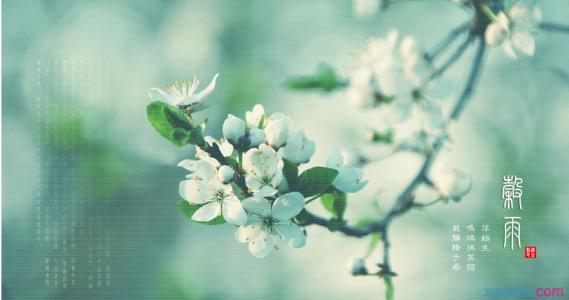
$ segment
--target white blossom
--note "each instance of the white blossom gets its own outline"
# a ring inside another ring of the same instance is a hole
[[[197,164],[200,160],[206,160],[215,167],[218,168],[220,167],[220,163],[216,159],[211,157],[210,154],[205,151],[199,147],[196,146],[195,149],[196,153],[195,154],[196,159],[186,159],[180,162],[178,166],[182,167],[191,172],[195,172]],[[215,143],[219,147],[220,151],[224,157],[231,156],[233,152],[234,148],[228,141],[223,139],[218,141],[214,138],[210,136],[205,136],[204,139],[211,148]]]
[[[222,127],[223,135],[226,139],[233,143],[237,143],[239,139],[245,135],[246,131],[245,122],[239,118],[238,118],[231,114],[229,114],[227,118],[224,122]]]
[[[194,205],[202,205],[192,216],[192,220],[202,222],[207,222],[212,220],[221,215],[228,223],[236,225],[242,225],[246,223],[247,217],[245,212],[238,198],[233,192],[231,185],[225,183],[220,179],[215,166],[206,160],[199,160],[196,164],[194,173],[189,175],[189,179],[185,180],[180,183],[179,192],[183,199]]]
[[[353,14],[357,17],[367,17],[372,16],[376,13],[380,11],[383,0],[353,0],[352,3]]]
[[[232,144],[230,143],[225,139],[217,140],[214,138],[210,136],[205,136],[204,138],[210,147],[214,145],[212,144],[217,144],[221,152],[224,156],[231,156],[233,153],[234,148]]]
[[[431,179],[435,187],[441,195],[450,199],[457,201],[466,195],[471,189],[472,184],[472,180],[470,174],[464,170],[455,168],[442,167],[434,171]]]
[[[286,146],[282,148],[284,157],[293,163],[300,164],[308,162],[314,153],[315,151],[315,142],[307,138],[305,134],[304,130],[299,130],[289,135]]]
[[[265,139],[265,134],[263,130],[262,129],[254,128],[252,129],[251,129],[249,133],[250,147],[254,147],[259,145],[263,143]]]
[[[252,129],[253,128],[259,128],[259,126],[261,122],[264,118],[265,110],[264,112],[264,108],[261,104],[257,104],[253,107],[252,111],[248,111],[245,113],[245,117],[247,124],[248,127]]]
[[[188,81],[177,81],[168,85],[164,90],[159,88],[151,88],[149,92],[149,97],[153,100],[158,100],[166,102],[172,105],[183,106],[191,105],[193,111],[200,111],[210,106],[202,100],[214,90],[217,77],[218,79],[219,74],[215,74],[215,75],[210,83],[205,89],[198,93],[195,92],[200,82],[195,76],[191,83]]]
[[[222,165],[224,166],[220,166],[218,170],[218,176],[220,180],[224,183],[227,183],[233,180],[235,173],[235,171],[230,167],[226,165]]]
[[[489,24],[485,32],[485,39],[488,44],[492,46],[497,46],[501,44],[506,38],[508,34],[509,28],[509,21],[507,16],[502,12],[500,12],[497,17],[495,21]]]
[[[249,251],[256,257],[263,258],[269,255],[273,249],[285,244],[295,248],[299,248],[304,246],[306,242],[306,236],[300,227],[290,220],[300,213],[304,207],[304,199],[301,193],[296,192],[292,192],[279,196],[272,204],[268,199],[261,197],[254,197],[248,198],[243,201],[243,205],[250,216],[247,224],[238,228],[236,232],[236,238],[239,242],[248,243]]]
[[[391,123],[401,123],[408,122],[415,123],[417,130],[431,133],[435,133],[445,128],[446,122],[443,114],[440,105],[434,101],[423,99],[400,99],[400,100],[383,108],[383,115],[385,116],[385,120]]]
[[[540,9],[534,7],[530,7],[517,3],[507,13],[499,12],[495,20],[486,28],[485,37],[487,43],[492,46],[497,46],[502,44],[506,54],[512,58],[517,59],[520,54],[528,56],[533,56],[535,49],[535,40],[534,35],[537,30],[537,27],[542,18]]]
[[[348,101],[357,107],[366,108],[374,106],[382,101],[395,99],[396,102],[402,98],[408,99],[416,91],[427,87],[430,79],[431,70],[424,56],[424,50],[421,44],[414,38],[410,36],[405,37],[398,44],[398,31],[390,30],[385,38],[376,38],[370,39],[366,46],[358,55],[358,67],[351,73],[347,93]]]
[[[349,84],[346,90],[346,96],[350,104],[358,108],[368,108],[373,107],[376,103],[376,96],[372,81],[373,75],[370,71],[364,68],[353,71],[350,77]]]
[[[268,144],[274,147],[278,148],[282,146],[286,143],[290,131],[292,127],[292,123],[291,119],[287,116],[281,113],[273,113],[267,121],[265,129],[265,139]]]
[[[342,192],[349,193],[354,193],[360,191],[368,182],[367,180],[363,180],[363,171],[359,168],[351,166],[345,165],[343,156],[340,151],[334,151],[328,158],[326,165],[328,168],[332,168],[338,170],[338,174],[332,183],[332,185]]]
[[[256,196],[265,197],[271,196],[278,192],[276,189],[283,179],[283,175],[282,171],[284,164],[281,157],[281,154],[265,144],[261,144],[258,148],[249,149],[245,154],[243,158],[243,167],[246,173],[246,184],[253,192]]]

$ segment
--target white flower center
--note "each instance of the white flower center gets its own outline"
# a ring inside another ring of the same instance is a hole
[[[268,231],[270,233],[274,235],[276,235],[276,225],[280,221],[272,216],[265,216],[267,217],[263,217],[261,223],[261,227],[264,231]]]
[[[226,192],[222,189],[219,189],[214,192],[213,197],[214,200],[222,200],[229,195],[225,193]]]

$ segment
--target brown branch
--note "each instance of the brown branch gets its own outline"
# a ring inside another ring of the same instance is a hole
[[[384,254],[383,263],[379,264],[381,271],[376,275],[383,276],[386,283],[387,293],[393,295],[393,287],[390,278],[396,275],[393,271],[391,266],[389,253],[390,245],[388,228],[395,217],[403,214],[415,206],[414,199],[417,188],[422,184],[433,185],[428,176],[428,174],[446,140],[445,136],[441,135],[435,140],[431,154],[426,157],[424,162],[416,176],[397,198],[394,205],[385,216],[379,220],[364,227],[360,228],[343,223],[334,227],[334,231],[338,231],[348,236],[357,237],[363,237],[375,233],[381,233],[384,246]],[[462,93],[451,112],[449,120],[457,121],[465,106],[472,97],[474,88],[478,82],[479,76],[482,70],[486,45],[482,35],[475,35],[478,42],[478,46],[469,75]],[[328,220],[304,210],[302,214],[303,225],[319,225],[330,229]]]

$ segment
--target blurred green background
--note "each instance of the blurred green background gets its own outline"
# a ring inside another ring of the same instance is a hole
[[[199,116],[210,118],[207,134],[220,137],[220,125],[228,112],[241,116],[256,103],[263,103],[269,111],[283,110],[318,143],[314,162],[322,164],[329,153],[338,148],[349,149],[361,142],[362,120],[373,118],[347,106],[342,92],[328,95],[287,91],[282,82],[290,75],[311,73],[321,61],[344,69],[351,67],[357,51],[371,35],[384,36],[389,28],[396,27],[404,34],[414,34],[430,48],[449,31],[468,18],[468,13],[448,1],[398,1],[386,11],[364,19],[354,18],[350,0],[276,1],[67,1],[3,1],[2,139],[2,296],[6,299],[382,299],[385,287],[377,278],[352,278],[345,265],[348,258],[364,254],[368,240],[351,239],[321,228],[308,228],[308,246],[299,250],[284,249],[263,260],[253,258],[234,238],[230,225],[206,226],[190,223],[177,211],[178,185],[186,173],[175,165],[192,153],[187,149],[176,149],[154,131],[145,118],[148,89],[176,80],[200,77],[204,85],[219,71],[218,87],[210,99],[215,104]],[[396,299],[481,299],[485,287],[569,287],[568,232],[569,150],[569,40],[565,34],[538,33],[536,57],[511,62],[500,49],[491,49],[479,86],[461,121],[452,127],[453,141],[441,159],[470,171],[474,181],[473,190],[461,203],[436,206],[411,212],[392,224],[392,266],[399,275],[394,279]],[[383,214],[405,183],[415,174],[420,158],[406,153],[366,167],[366,176],[373,182],[349,200],[348,216],[354,220]],[[509,214],[501,207],[501,177],[514,173],[524,178],[524,209],[522,215],[522,245],[537,245],[538,259],[525,260],[521,249],[513,252],[502,249],[503,217]],[[477,255],[476,272],[453,272],[450,242],[452,224],[491,225],[491,254]],[[539,3],[546,21],[565,22],[569,13],[569,1],[545,0]],[[473,50],[448,73],[456,82],[463,82]],[[369,261],[379,261],[382,252],[378,249]]]

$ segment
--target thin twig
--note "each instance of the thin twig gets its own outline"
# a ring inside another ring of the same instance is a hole
[[[423,208],[431,206],[441,201],[444,198],[440,197],[436,199],[426,203],[414,203],[414,207],[421,208]]]
[[[415,190],[422,184],[429,183],[428,174],[435,160],[445,141],[445,137],[441,136],[435,141],[432,152],[425,160],[421,168],[416,176],[397,198],[394,205],[390,210],[385,217],[365,227],[361,228],[356,227],[345,224],[341,224],[336,230],[348,236],[357,237],[363,237],[373,233],[381,232],[384,243],[384,267],[391,273],[391,268],[389,258],[389,250],[390,244],[388,240],[388,227],[393,218],[404,213],[413,207]],[[478,81],[478,77],[481,71],[485,50],[485,44],[482,37],[478,36],[479,45],[473,61],[471,70],[463,92],[454,107],[449,118],[452,120],[457,120],[466,103],[471,99],[473,89]],[[305,210],[303,213],[303,225],[319,225],[324,227],[328,227],[328,220],[317,216]]]
[[[456,27],[454,30],[453,30],[440,42],[434,48],[430,53],[425,53],[425,59],[430,62],[432,62],[439,55],[451,45],[459,36],[467,31],[470,25],[470,22],[466,22]]]
[[[480,36],[478,47],[466,85],[457,103],[450,116],[450,120],[458,120],[459,117],[469,99],[471,98],[473,90],[478,81],[480,72],[482,68],[486,45],[485,41]]]
[[[320,193],[307,200],[306,199],[305,205],[310,203],[324,195],[324,192]]]
[[[470,34],[469,35],[463,43],[459,46],[448,60],[439,68],[433,71],[432,78],[435,78],[440,76],[460,59],[473,40],[474,36]]]

